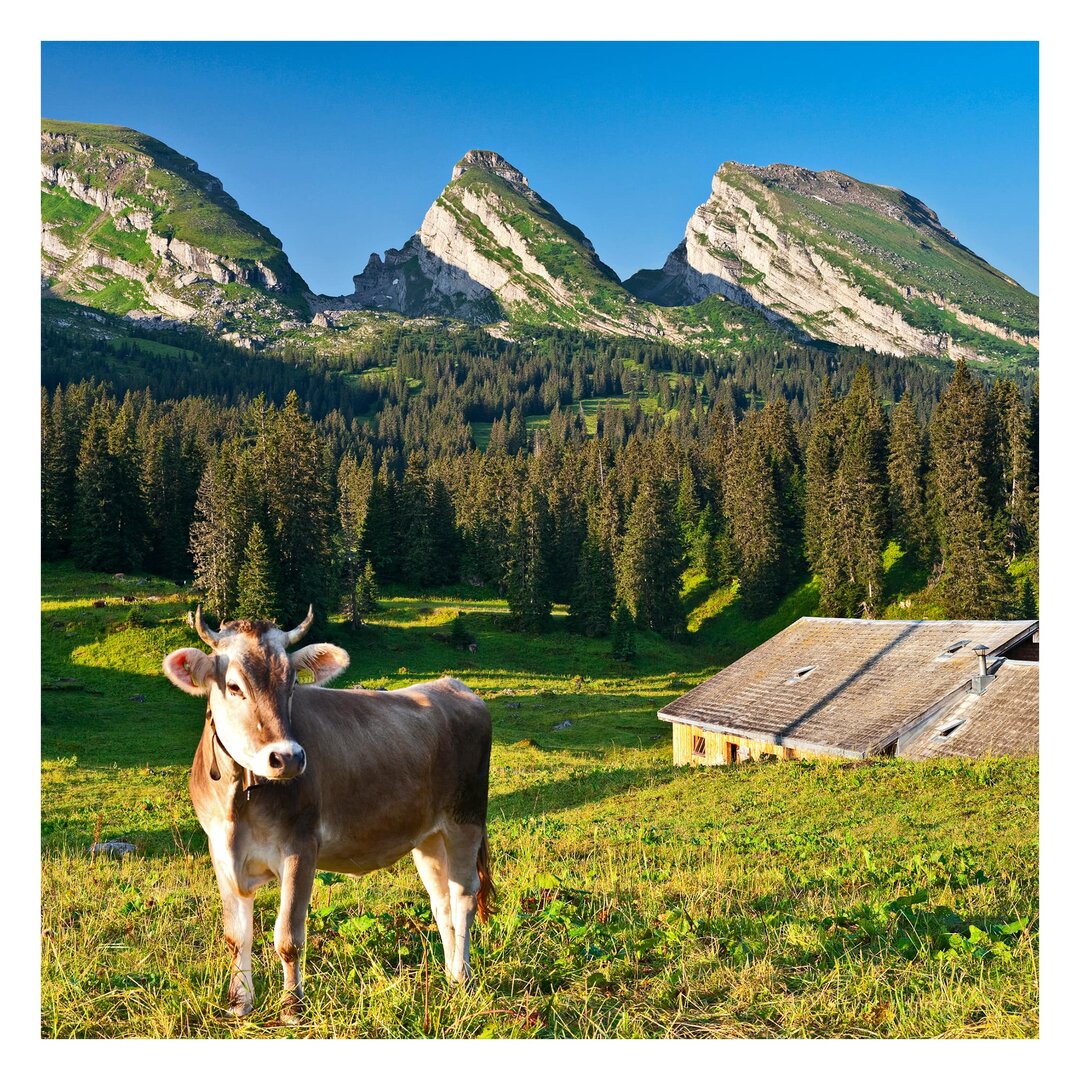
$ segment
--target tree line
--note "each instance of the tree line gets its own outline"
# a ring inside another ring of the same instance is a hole
[[[546,428],[528,431],[520,411],[496,420],[487,450],[475,448],[463,403],[447,379],[410,394],[399,370],[399,394],[365,422],[336,410],[313,416],[294,387],[279,404],[262,395],[226,406],[206,396],[162,400],[145,389],[117,395],[109,384],[87,380],[42,391],[42,554],[47,559],[72,557],[79,566],[108,571],[150,570],[178,580],[192,578],[217,616],[258,615],[296,622],[312,601],[321,613],[343,610],[356,622],[370,609],[377,588],[397,584],[421,589],[464,581],[499,589],[519,627],[543,631],[555,603],[568,603],[572,628],[593,637],[618,631],[625,651],[627,623],[675,635],[684,627],[679,590],[688,566],[719,586],[737,580],[740,601],[750,616],[766,614],[809,571],[819,579],[823,614],[873,617],[884,609],[882,552],[892,538],[929,574],[945,616],[983,618],[1030,613],[1032,598],[1011,590],[1008,561],[1037,552],[1037,394],[1029,401],[1009,379],[987,384],[960,362],[926,423],[910,390],[888,407],[877,374],[864,364],[842,381],[824,374],[809,409],[783,395],[741,407],[703,390],[691,371],[667,378],[672,408],[645,410],[632,393],[628,408],[601,410],[592,435],[574,401],[553,400]]]

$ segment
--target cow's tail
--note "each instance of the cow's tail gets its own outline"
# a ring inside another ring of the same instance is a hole
[[[477,856],[477,871],[480,883],[477,895],[477,916],[481,922],[486,922],[491,914],[494,913],[497,896],[490,874],[489,855],[487,832],[485,828]]]

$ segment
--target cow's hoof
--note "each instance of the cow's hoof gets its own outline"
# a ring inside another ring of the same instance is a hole
[[[303,999],[290,995],[283,1000],[280,1012],[280,1021],[284,1024],[295,1026],[301,1023],[303,1016]]]
[[[227,1006],[227,1011],[231,1018],[239,1020],[244,1018],[252,1012],[253,1008],[253,1001],[245,999],[230,1000]]]

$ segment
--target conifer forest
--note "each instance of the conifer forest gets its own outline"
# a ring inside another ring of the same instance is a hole
[[[98,338],[46,323],[42,366],[42,557],[109,573],[143,571],[194,584],[217,619],[249,616],[296,622],[313,602],[320,619],[340,612],[358,626],[384,589],[400,585],[422,590],[457,583],[497,588],[520,630],[543,631],[555,604],[568,604],[571,629],[592,638],[616,634],[615,649],[626,648],[626,623],[674,637],[687,633],[680,597],[684,571],[695,570],[717,587],[734,581],[747,616],[766,615],[802,579],[818,581],[822,615],[876,617],[885,609],[885,550],[894,544],[904,553],[922,599],[938,617],[992,618],[1035,615],[1034,575],[1010,576],[1009,565],[1022,558],[1037,567],[1038,499],[1037,385],[989,376],[972,365],[889,358],[841,347],[745,348],[736,356],[708,356],[660,343],[548,330],[511,342],[453,325],[393,330],[358,355],[333,360],[300,354],[257,354],[186,334],[141,330]]]

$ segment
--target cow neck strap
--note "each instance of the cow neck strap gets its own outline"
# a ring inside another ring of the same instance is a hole
[[[218,735],[211,708],[208,703],[206,717],[213,736],[211,743],[211,760],[209,772],[210,778],[215,782],[221,780],[221,774],[218,766],[216,748],[220,747],[222,752],[241,772],[242,789],[247,800],[250,800],[252,789],[267,782],[249,769],[240,765],[232,756]]]

